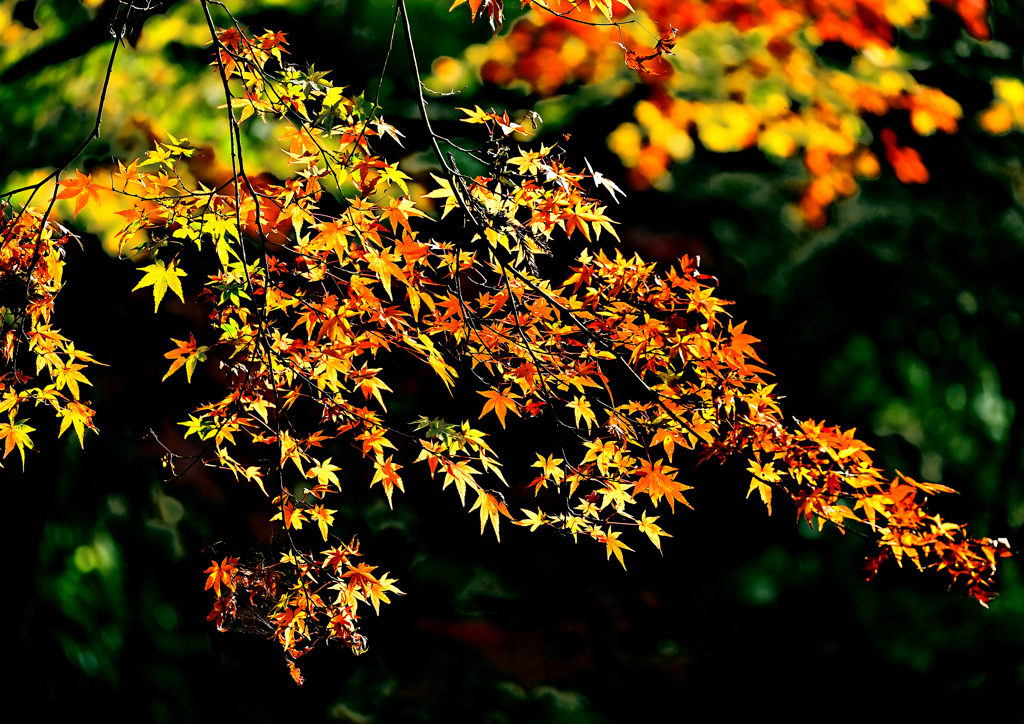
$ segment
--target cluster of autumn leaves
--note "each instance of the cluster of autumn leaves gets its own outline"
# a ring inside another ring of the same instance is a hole
[[[508,137],[527,130],[504,114],[464,108],[466,122],[480,127],[486,174],[469,178],[443,159],[436,189],[424,196],[466,224],[455,240],[432,238],[427,215],[410,195],[407,176],[375,149],[400,137],[370,102],[346,94],[323,76],[281,63],[286,41],[280,32],[250,36],[239,26],[215,30],[216,70],[223,78],[232,133],[232,176],[216,189],[189,181],[190,143],[174,138],[112,173],[114,193],[133,200],[117,238],[125,255],[149,255],[137,288],[152,288],[156,310],[168,290],[182,300],[189,265],[216,264],[196,299],[211,309],[207,339],[173,340],[167,377],[184,368],[188,381],[207,358],[219,359],[227,394],[196,409],[183,428],[205,444],[202,461],[259,487],[271,501],[290,545],[279,561],[241,561],[228,555],[205,571],[216,599],[209,619],[220,627],[255,631],[277,639],[299,684],[295,660],[322,641],[338,641],[359,654],[367,645],[357,626],[359,604],[388,603],[397,581],[356,560],[360,550],[333,533],[340,468],[324,446],[347,446],[363,460],[389,501],[404,488],[403,469],[418,462],[460,498],[498,538],[501,520],[594,541],[620,562],[642,536],[661,548],[660,504],[690,506],[675,455],[687,449],[703,462],[741,453],[750,457],[750,487],[769,509],[782,494],[810,524],[862,529],[879,542],[871,571],[886,557],[947,571],[984,605],[999,557],[1009,555],[1007,542],[969,538],[963,527],[924,510],[924,497],[950,489],[899,475],[891,482],[873,465],[866,445],[847,432],[810,421],[787,426],[744,323],[735,323],[694,258],[667,269],[631,256],[584,248],[565,282],[545,279],[536,262],[556,244],[616,237],[614,223],[593,195],[620,191],[599,173],[573,171],[560,145],[513,149]],[[50,326],[69,232],[35,208],[3,207],[2,278],[23,280],[16,298],[3,297],[5,371],[0,378],[5,454],[33,446],[21,407],[48,403],[81,440],[94,412],[79,398],[90,358]],[[536,439],[535,509],[511,511],[498,487],[507,485],[500,461],[475,421],[422,416],[411,434],[391,425],[386,404],[399,359],[414,359],[453,392],[470,388],[483,397],[479,419],[522,417],[548,433]],[[694,120],[705,144],[752,143],[768,134],[763,110],[742,142],[732,135],[746,106],[739,101],[698,107],[664,88],[637,115],[645,129],[634,159],[618,144],[627,167],[656,168],[640,158],[686,146],[675,133]],[[809,166],[820,161],[818,180],[864,168],[871,154],[850,138],[850,117],[810,103],[804,116],[787,110],[782,86],[770,128],[793,141],[783,155],[805,147]],[[738,72],[799,78],[807,48],[791,40],[799,23],[780,12],[768,18],[781,28],[755,42],[745,23],[662,37],[654,61],[726,31],[737,58],[721,81]],[[296,173],[280,183],[247,170],[239,125],[273,115],[293,124],[280,140]],[[940,128],[955,116],[945,99],[902,85],[908,76],[893,69],[892,93],[878,102],[922,103]],[[93,178],[81,173],[61,183],[59,198],[74,199],[77,211],[99,200]],[[676,17],[683,3],[645,3],[648,12],[689,31],[705,18]],[[344,196],[344,212],[328,214],[320,203],[327,187]],[[328,549],[317,553],[297,537],[304,528],[317,531]],[[611,6],[592,1],[590,12],[613,18]],[[854,83],[844,99],[873,89]],[[824,82],[810,73],[808,94]],[[551,28],[567,21],[551,14]]]
[[[860,180],[877,178],[882,170],[881,154],[903,183],[927,183],[930,174],[918,151],[888,127],[877,144],[864,120],[866,114],[882,117],[904,110],[917,136],[956,132],[964,118],[961,105],[941,90],[921,84],[910,74],[916,59],[893,46],[895,31],[916,25],[929,15],[929,4],[920,0],[830,0],[771,2],[756,0],[710,0],[704,3],[660,0],[590,0],[587,4],[561,0],[529,2],[533,9],[515,23],[508,33],[468,52],[464,63],[478,70],[484,80],[501,85],[526,86],[541,97],[551,97],[576,83],[602,88],[602,95],[624,96],[639,82],[647,86],[646,96],[634,105],[634,120],[623,123],[608,136],[608,144],[627,169],[632,188],[669,187],[673,165],[691,160],[696,141],[711,152],[732,152],[756,147],[774,161],[801,156],[807,177],[794,208],[805,225],[816,230],[827,223],[829,206],[856,193]],[[977,120],[988,133],[1001,134],[1019,127],[1024,116],[1024,90],[1017,79],[997,77],[992,80],[995,101]],[[988,40],[987,0],[940,0],[936,3],[958,13],[973,38]],[[856,54],[847,69],[824,65],[815,50],[825,43],[842,43]]]
[[[205,590],[213,589],[216,598],[213,608],[207,617],[221,631],[233,630],[276,638],[284,648],[290,675],[299,686],[305,682],[295,661],[322,640],[337,641],[358,656],[368,649],[368,639],[358,631],[356,611],[360,602],[370,602],[377,613],[381,603],[391,603],[387,593],[402,594],[387,573],[379,578],[373,574],[375,567],[353,561],[360,555],[358,541],[354,539],[349,544],[341,543],[322,552],[323,559],[287,553],[278,561],[272,562],[260,559],[242,562],[237,557],[227,556],[204,571],[208,574]],[[337,591],[335,603],[329,601],[333,591]],[[318,577],[331,579],[319,586]]]
[[[92,421],[95,412],[82,397],[83,385],[91,385],[83,371],[91,364],[100,364],[88,353],[79,349],[52,324],[54,303],[63,285],[63,247],[73,236],[64,226],[44,218],[42,210],[31,207],[18,208],[4,199],[0,204],[0,312],[2,316],[2,350],[3,370],[0,374],[0,438],[4,446],[4,459],[17,448],[24,466],[26,449],[34,447],[30,434],[34,431],[25,415],[30,406],[45,405],[53,409],[60,421],[59,436],[72,428],[82,442],[86,428],[96,431]]]

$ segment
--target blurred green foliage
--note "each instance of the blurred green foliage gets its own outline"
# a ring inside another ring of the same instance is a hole
[[[322,652],[303,667],[308,685],[296,691],[273,645],[242,634],[218,634],[203,619],[210,604],[200,574],[218,537],[244,549],[265,538],[266,501],[234,481],[198,469],[168,487],[150,430],[187,452],[174,427],[215,383],[160,382],[166,339],[199,327],[204,311],[195,305],[174,305],[158,318],[128,292],[136,279],[130,263],[108,258],[87,235],[84,250],[69,248],[68,279],[56,324],[110,367],[94,380],[101,435],[87,437],[84,451],[41,421],[38,447],[22,473],[12,461],[3,472],[13,503],[18,564],[33,573],[17,585],[18,653],[25,686],[39,692],[38,711],[179,722],[220,719],[382,721],[593,722],[762,715],[768,706],[792,718],[870,716],[875,696],[886,702],[884,721],[906,713],[1010,722],[1024,717],[1024,577],[1017,557],[1000,564],[1000,596],[987,611],[943,589],[934,577],[889,567],[869,585],[857,569],[868,548],[860,539],[794,527],[785,509],[771,519],[744,498],[742,463],[692,472],[695,510],[669,520],[664,559],[634,554],[628,573],[567,541],[510,530],[503,545],[476,536],[475,523],[424,479],[388,509],[361,471],[348,469],[342,483],[350,499],[337,518],[410,594],[364,622],[371,653]],[[761,345],[791,414],[860,429],[884,465],[961,491],[932,502],[948,519],[968,521],[977,535],[1008,536],[1017,548],[1024,523],[1024,377],[1021,373],[1024,252],[1024,147],[1019,133],[993,139],[966,123],[959,134],[920,140],[932,183],[911,189],[885,175],[833,209],[831,223],[819,233],[802,229],[785,212],[804,173],[797,161],[772,162],[757,151],[717,155],[698,148],[691,162],[675,168],[672,189],[632,194],[614,209],[626,245],[661,261],[698,252]],[[56,166],[92,127],[97,88],[111,45],[103,30],[117,4],[4,0],[4,9],[39,26],[29,43],[0,48],[0,185],[10,188],[39,168]],[[168,2],[158,7],[119,56],[102,136],[78,162],[85,169],[110,157],[130,159],[148,148],[150,133],[190,136],[223,158],[226,135],[196,3]],[[382,1],[247,0],[230,4],[251,27],[287,30],[296,63],[330,69],[335,83],[376,92],[394,6]],[[918,78],[957,97],[969,119],[990,102],[992,75],[1022,75],[1024,19],[1007,0],[993,1],[993,43],[968,38],[951,15],[942,13],[899,44],[924,60]],[[542,112],[548,141],[571,131],[570,153],[623,183],[604,138],[630,114],[638,92],[616,99],[588,89],[543,102],[470,79],[462,96],[430,100],[443,132],[456,133],[454,106],[472,104]],[[395,51],[379,91],[387,118],[410,137],[404,168],[422,181],[428,169],[407,58]],[[447,2],[411,2],[421,62],[487,40],[489,29],[447,12]],[[252,122],[247,140],[255,165],[284,175],[272,128]],[[446,417],[471,414],[411,378],[402,385],[410,416],[447,404]],[[510,420],[507,455],[529,442],[530,426]]]

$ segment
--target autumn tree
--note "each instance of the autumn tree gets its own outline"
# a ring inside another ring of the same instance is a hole
[[[998,561],[1011,555],[1008,540],[977,537],[936,511],[950,487],[879,467],[855,431],[814,419],[788,418],[755,333],[696,255],[658,264],[619,247],[614,208],[625,192],[570,137],[541,136],[542,113],[514,113],[459,99],[459,84],[471,70],[493,85],[525,84],[544,97],[577,83],[622,96],[643,87],[631,121],[620,124],[606,141],[626,170],[629,192],[671,185],[671,166],[688,161],[698,146],[722,154],[755,147],[773,160],[799,156],[806,171],[789,208],[808,230],[826,227],[832,206],[884,172],[909,185],[928,182],[927,161],[890,127],[873,137],[864,118],[906,111],[918,136],[957,132],[964,111],[954,98],[913,78],[913,59],[893,44],[897,33],[926,17],[925,3],[535,2],[506,32],[502,0],[457,1],[450,9],[491,26],[495,37],[458,60],[442,57],[425,72],[406,0],[396,1],[386,55],[406,54],[413,76],[418,119],[385,120],[379,92],[347,89],[343,72],[309,66],[284,32],[247,27],[227,4],[200,0],[157,19],[155,5],[117,4],[108,23],[112,36],[92,130],[70,156],[5,191],[0,202],[4,369],[0,382],[4,459],[28,466],[27,451],[43,445],[35,428],[50,413],[83,447],[104,422],[87,398],[95,366],[116,364],[116,350],[83,350],[58,327],[67,247],[82,217],[116,256],[139,264],[135,290],[151,291],[155,315],[173,297],[201,304],[209,319],[199,336],[168,330],[166,378],[214,373],[220,392],[181,421],[184,439],[202,444],[195,456],[156,435],[170,481],[201,465],[260,489],[274,507],[281,545],[270,557],[218,549],[205,573],[215,627],[256,633],[279,643],[294,681],[304,682],[296,661],[323,641],[365,652],[359,619],[403,593],[391,571],[380,573],[387,552],[367,550],[338,521],[342,467],[363,469],[391,506],[399,506],[407,484],[438,484],[500,541],[502,522],[586,544],[626,568],[628,555],[672,537],[668,516],[690,504],[703,467],[741,455],[749,473],[738,483],[771,514],[792,502],[805,525],[868,537],[877,548],[864,565],[869,581],[887,560],[937,572],[987,606]],[[221,156],[213,141],[136,123],[145,151],[82,168],[77,159],[104,133],[105,103],[146,24],[161,20],[161,31],[208,44],[210,81],[219,97]],[[441,409],[419,409],[410,421],[388,409],[410,368],[430,377],[455,399],[476,401],[474,415],[455,419]],[[1014,77],[992,78],[994,100],[977,121],[988,133],[1007,134],[1024,119],[1024,86]],[[430,175],[415,181],[398,163],[414,124],[432,154]],[[989,38],[984,3],[950,3],[972,38]],[[518,460],[499,456],[493,444],[516,418],[529,423]],[[815,51],[825,43],[842,44],[854,55],[848,69],[830,68]],[[285,163],[272,167],[254,147],[259,136],[275,142]],[[455,111],[463,132],[441,133],[433,108]]]

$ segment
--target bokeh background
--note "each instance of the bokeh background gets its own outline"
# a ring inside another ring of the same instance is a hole
[[[91,391],[101,435],[88,435],[84,449],[43,414],[33,415],[37,444],[23,471],[13,455],[1,473],[11,509],[8,547],[16,690],[30,696],[38,716],[97,714],[113,721],[399,721],[580,722],[671,721],[774,716],[842,720],[970,716],[970,721],[1024,722],[1024,579],[1016,556],[999,564],[999,596],[986,611],[941,578],[888,565],[870,585],[859,570],[868,542],[801,526],[781,503],[771,519],[746,493],[745,462],[698,468],[683,460],[694,508],[667,518],[663,557],[646,550],[627,557],[628,573],[593,546],[506,526],[500,545],[430,479],[411,480],[391,511],[358,465],[343,471],[346,502],[337,520],[409,594],[362,620],[371,651],[358,659],[341,650],[322,650],[302,660],[306,686],[296,689],[274,644],[246,634],[220,634],[204,621],[211,599],[202,587],[210,550],[265,551],[270,537],[266,499],[225,475],[198,469],[169,485],[154,435],[178,452],[196,452],[175,425],[216,391],[209,375],[163,382],[169,338],[201,332],[206,310],[170,299],[155,316],[145,295],[129,293],[139,277],[132,263],[106,253],[112,218],[82,215],[82,248],[71,245],[56,327],[110,367],[95,372]],[[813,230],[791,213],[806,171],[798,158],[772,160],[758,149],[716,154],[700,145],[655,188],[635,189],[606,139],[632,116],[644,86],[605,93],[578,81],[544,94],[482,82],[473,62],[484,56],[491,29],[435,0],[409,0],[421,65],[436,57],[427,85],[455,77],[462,94],[430,101],[440,132],[463,137],[455,106],[477,104],[517,113],[534,107],[545,115],[540,141],[562,141],[577,167],[586,159],[630,193],[613,210],[625,247],[660,262],[696,253],[753,335],[791,415],[857,428],[883,466],[958,489],[931,504],[948,519],[968,522],[975,535],[1008,536],[1017,552],[1024,519],[1024,378],[1021,360],[1024,301],[1024,147],[1020,131],[993,137],[973,121],[993,100],[990,78],[1024,73],[1024,18],[1009,0],[991,2],[992,41],[978,42],[942,6],[896,41],[916,58],[921,79],[957,98],[965,111],[959,132],[915,140],[932,178],[925,185],[904,185],[888,170],[830,209],[826,226]],[[9,189],[62,161],[91,127],[116,3],[99,0],[1,0],[0,22],[0,184]],[[224,126],[198,4],[168,2],[137,28],[115,69],[102,136],[76,163],[86,170],[139,155],[166,132],[206,142],[205,163],[223,163]],[[383,0],[273,0],[230,3],[249,27],[288,31],[295,63],[330,71],[335,84],[376,92],[394,6]],[[427,191],[431,164],[414,105],[415,80],[398,45],[379,91],[386,118],[407,135],[402,167]],[[412,371],[395,386],[395,414],[476,417]],[[512,420],[493,446],[509,460],[510,482],[526,482],[531,425]],[[251,152],[270,173],[286,173],[270,127],[250,122]],[[870,131],[906,121],[866,117]],[[827,47],[828,63],[851,62]]]

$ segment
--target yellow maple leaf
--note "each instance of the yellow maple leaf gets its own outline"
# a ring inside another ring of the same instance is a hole
[[[545,458],[537,453],[538,462],[534,462],[531,467],[541,468],[542,472],[544,478],[554,480],[556,484],[564,480],[565,474],[561,467],[564,460],[560,458],[554,458],[553,454]]]
[[[751,479],[750,486],[746,497],[749,498],[750,494],[756,489],[759,493],[762,501],[766,506],[770,516],[772,511],[771,502],[772,493],[771,486],[756,477]]]
[[[329,526],[333,524],[334,518],[333,514],[338,511],[332,510],[318,504],[309,512],[310,516],[318,525],[325,542],[327,541],[327,531]]]
[[[487,491],[477,487],[478,498],[469,512],[480,509],[481,536],[484,532],[489,518],[497,539],[500,543],[499,520],[499,513],[513,520],[503,500]]]
[[[655,522],[659,516],[648,517],[647,513],[643,511],[641,520],[638,524],[638,529],[647,535],[655,546],[661,551],[660,537],[674,537],[669,534],[664,532]]]
[[[27,425],[25,420],[15,422],[14,415],[15,410],[10,410],[8,422],[0,422],[0,439],[5,441],[4,458],[17,447],[21,456],[24,468],[26,447],[31,449],[33,445],[28,433],[36,431],[35,429]]]
[[[64,408],[58,410],[58,414],[61,419],[61,425],[59,430],[58,437],[61,437],[72,425],[80,441],[80,445],[84,450],[84,428],[87,427],[95,431],[96,429],[92,422],[93,410],[85,405],[77,401],[72,401]]]
[[[593,424],[596,424],[597,418],[589,402],[584,396],[577,396],[572,403],[567,404],[568,408],[574,411],[576,424],[579,427],[581,419],[586,422],[588,431],[589,432]]]
[[[145,272],[144,276],[132,291],[149,286],[153,286],[154,304],[154,312],[156,312],[162,299],[169,287],[184,303],[183,293],[179,277],[185,277],[186,273],[174,266],[173,262],[167,266],[162,260],[158,260],[153,264],[139,270]]]
[[[633,550],[618,540],[622,532],[612,532],[609,527],[608,533],[603,536],[606,545],[607,559],[609,559],[613,553],[625,570],[626,568],[623,557],[622,551],[627,550],[631,551]]]

